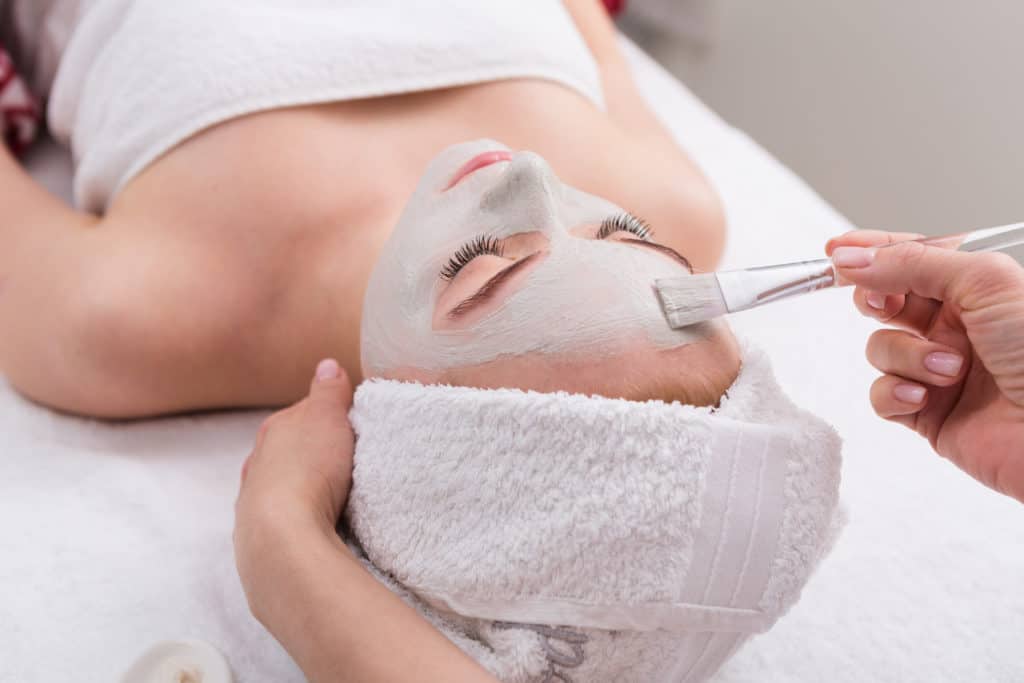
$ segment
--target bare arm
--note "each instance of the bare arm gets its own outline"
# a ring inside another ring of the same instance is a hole
[[[245,469],[236,509],[235,544],[237,568],[253,614],[275,636],[313,683],[363,682],[406,683],[443,681],[447,683],[497,683],[488,673],[364,568],[339,538],[334,528],[351,486],[354,438],[346,416],[351,404],[351,386],[335,361],[321,363],[307,399],[271,417],[261,429]]]
[[[39,231],[40,226],[60,225],[66,230],[95,225],[99,220],[95,217],[75,211],[45,189],[26,173],[4,145],[0,143],[0,207],[4,207],[0,219],[0,244],[8,248],[0,249],[0,268],[3,267],[16,247],[32,242],[31,231]]]
[[[686,255],[698,270],[712,270],[720,260],[725,244],[725,214],[720,199],[701,170],[679,146],[676,140],[651,110],[637,88],[628,64],[619,46],[617,30],[601,3],[596,0],[562,0],[599,67],[608,114],[637,151],[637,156],[628,162],[639,168],[649,169],[652,180],[660,177],[664,185],[655,191],[670,209],[666,212],[679,217],[672,225],[655,225],[658,239]]]
[[[0,373],[6,374],[12,383],[30,397],[62,407],[61,399],[67,396],[60,391],[48,392],[44,387],[56,389],[70,386],[72,378],[68,372],[69,348],[73,348],[75,303],[81,293],[81,285],[94,279],[88,271],[93,229],[99,222],[99,218],[74,211],[39,185],[23,170],[4,145],[0,143],[0,330]]]
[[[277,576],[266,578],[279,588],[272,605],[253,612],[292,656],[311,682],[368,681],[403,683],[445,681],[451,683],[495,683],[495,679],[427,622],[424,618],[368,573],[340,540],[312,534],[305,542],[288,545],[298,551],[278,558],[272,567]]]
[[[639,137],[653,139],[677,147],[673,138],[660,122],[640,95],[627,62],[618,44],[618,32],[607,12],[598,0],[562,0],[597,63],[599,68],[608,111],[613,120]]]
[[[56,409],[99,417],[134,417],[233,404],[222,395],[234,387],[210,371],[209,367],[226,368],[232,359],[219,357],[200,367],[192,358],[205,357],[200,337],[217,322],[207,308],[192,303],[208,293],[198,292],[190,273],[215,270],[199,245],[183,239],[164,239],[146,227],[167,219],[143,208],[99,217],[72,209],[33,180],[0,143],[0,331],[0,373],[25,396]],[[184,378],[212,378],[200,394]],[[200,317],[182,315],[183,306],[173,307],[168,303],[184,299]],[[184,297],[167,294],[170,287],[189,288]]]

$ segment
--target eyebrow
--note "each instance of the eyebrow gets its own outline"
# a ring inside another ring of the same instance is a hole
[[[657,243],[639,239],[626,238],[618,241],[637,244],[662,253],[674,259],[684,266],[692,275],[693,271],[692,266],[688,259],[670,247]]]
[[[469,312],[489,299],[496,289],[541,254],[541,252],[537,252],[519,260],[498,272],[488,280],[473,294],[458,304],[446,315],[450,318],[457,318]]]

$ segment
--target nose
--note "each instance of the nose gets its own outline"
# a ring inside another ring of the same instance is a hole
[[[505,170],[492,186],[481,197],[481,209],[503,215],[518,214],[517,218],[528,222],[535,229],[549,228],[555,221],[557,214],[558,196],[560,185],[551,168],[540,156],[530,152],[522,152],[515,155]]]

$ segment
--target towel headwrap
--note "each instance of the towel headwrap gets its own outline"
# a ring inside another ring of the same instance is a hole
[[[704,681],[751,634],[767,630],[795,601],[837,530],[840,441],[828,424],[796,407],[781,394],[763,354],[747,349],[742,371],[718,409],[572,395],[367,381],[357,390],[351,416],[357,437],[353,486],[346,515],[353,541],[374,573],[503,681]]]

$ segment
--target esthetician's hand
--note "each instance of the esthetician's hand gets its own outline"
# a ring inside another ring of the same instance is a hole
[[[874,247],[921,236],[870,231],[855,231],[831,240],[826,248],[841,276],[855,284],[854,301],[861,313],[901,329],[880,329],[869,338],[866,358],[884,374],[872,386],[870,399],[879,416],[903,424],[927,438],[937,452],[986,485],[1024,502],[1024,269],[1007,255],[995,253],[966,253],[910,242],[880,249]]]
[[[279,411],[264,421],[257,435],[255,447],[243,466],[241,488],[236,504],[236,524],[234,538],[238,570],[251,607],[258,618],[273,606],[275,586],[268,576],[276,569],[273,560],[289,550],[295,539],[306,540],[312,536],[336,540],[335,525],[346,502],[351,485],[354,438],[347,416],[352,400],[352,388],[346,375],[334,360],[324,360],[318,367],[307,397],[289,408]]]
[[[260,429],[255,447],[243,468],[241,490],[237,501],[234,539],[237,569],[253,615],[274,635],[312,683],[355,681],[402,683],[445,681],[453,683],[498,683],[489,674],[371,574],[340,539],[334,528],[351,489],[354,439],[347,415],[352,402],[352,385],[334,360],[320,362],[307,398],[269,418]]]

